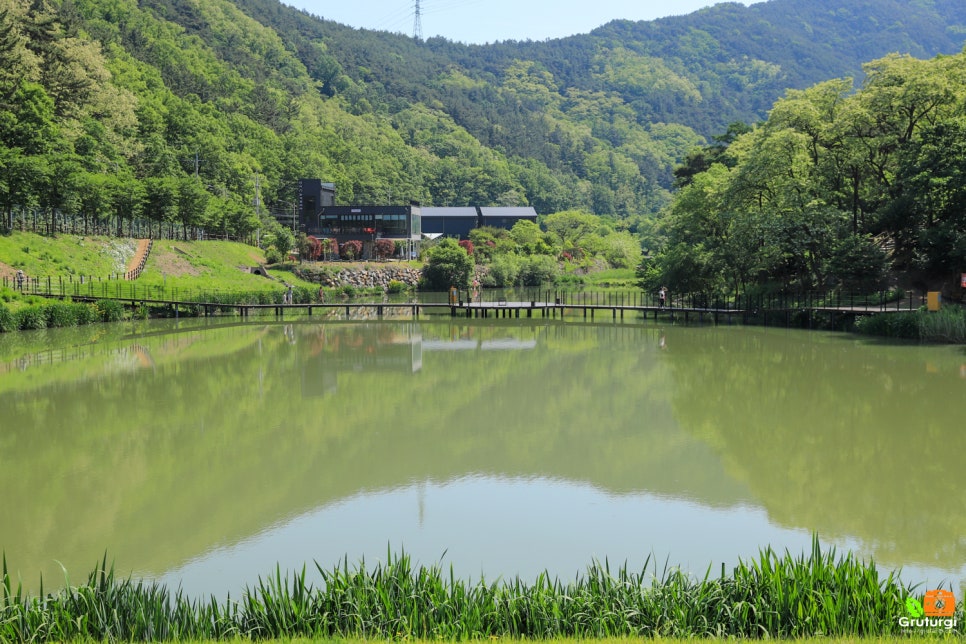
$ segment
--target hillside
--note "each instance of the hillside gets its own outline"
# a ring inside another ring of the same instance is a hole
[[[198,227],[242,238],[264,225],[259,216],[291,209],[298,177],[318,177],[337,183],[340,203],[405,203],[414,199],[426,205],[533,205],[542,215],[575,207],[621,219],[629,229],[670,203],[674,168],[692,150],[733,121],[758,122],[784,90],[839,76],[859,76],[861,63],[897,50],[924,57],[959,51],[965,38],[966,5],[950,0],[773,0],[755,5],[723,4],[686,16],[642,23],[614,22],[586,35],[550,41],[467,46],[440,39],[419,42],[403,36],[353,29],[317,18],[270,0],[0,0],[0,212],[7,227],[92,233],[191,235]]]

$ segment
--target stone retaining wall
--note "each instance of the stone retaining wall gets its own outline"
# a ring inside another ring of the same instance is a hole
[[[380,288],[388,285],[393,280],[405,283],[410,286],[416,286],[421,275],[421,271],[407,267],[380,266],[360,269],[334,269],[316,270],[295,268],[295,274],[306,281],[315,282],[327,287],[338,287],[347,285],[370,288],[375,287]]]

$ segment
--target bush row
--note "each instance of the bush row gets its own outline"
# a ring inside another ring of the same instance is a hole
[[[103,300],[96,303],[50,302],[28,305],[13,311],[0,303],[0,332],[8,332],[20,330],[34,330],[50,328],[70,327],[98,322],[115,322],[124,319],[125,313],[122,303],[110,300]]]

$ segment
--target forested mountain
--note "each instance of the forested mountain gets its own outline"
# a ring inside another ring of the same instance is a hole
[[[23,217],[80,218],[92,227],[123,227],[135,217],[244,234],[258,226],[253,205],[257,195],[272,208],[290,210],[298,177],[317,177],[337,183],[340,203],[399,203],[414,199],[428,205],[532,205],[545,214],[575,207],[625,220],[629,225],[669,204],[675,166],[692,150],[735,121],[758,122],[789,86],[801,88],[829,78],[861,75],[861,63],[894,51],[925,57],[959,51],[966,37],[966,4],[951,0],[774,0],[756,5],[724,4],[689,15],[650,22],[614,22],[586,35],[556,40],[467,46],[442,39],[420,41],[404,36],[349,28],[267,0],[0,0],[0,204],[8,225]]]

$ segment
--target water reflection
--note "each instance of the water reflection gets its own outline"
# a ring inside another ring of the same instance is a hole
[[[462,575],[532,576],[542,569],[569,579],[596,557],[641,564],[649,553],[702,575],[709,564],[752,555],[764,544],[801,551],[813,532],[920,577],[966,579],[966,529],[961,495],[935,492],[962,489],[964,440],[953,401],[963,400],[965,356],[959,348],[879,345],[838,335],[731,327],[699,328],[581,324],[573,321],[314,322],[273,323],[159,322],[117,327],[100,341],[47,332],[44,350],[4,351],[0,369],[0,489],[4,490],[0,545],[27,582],[62,577],[55,559],[79,577],[107,550],[122,570],[182,583],[189,592],[235,591],[275,567],[383,557],[387,547],[404,548],[426,564],[445,556]]]

